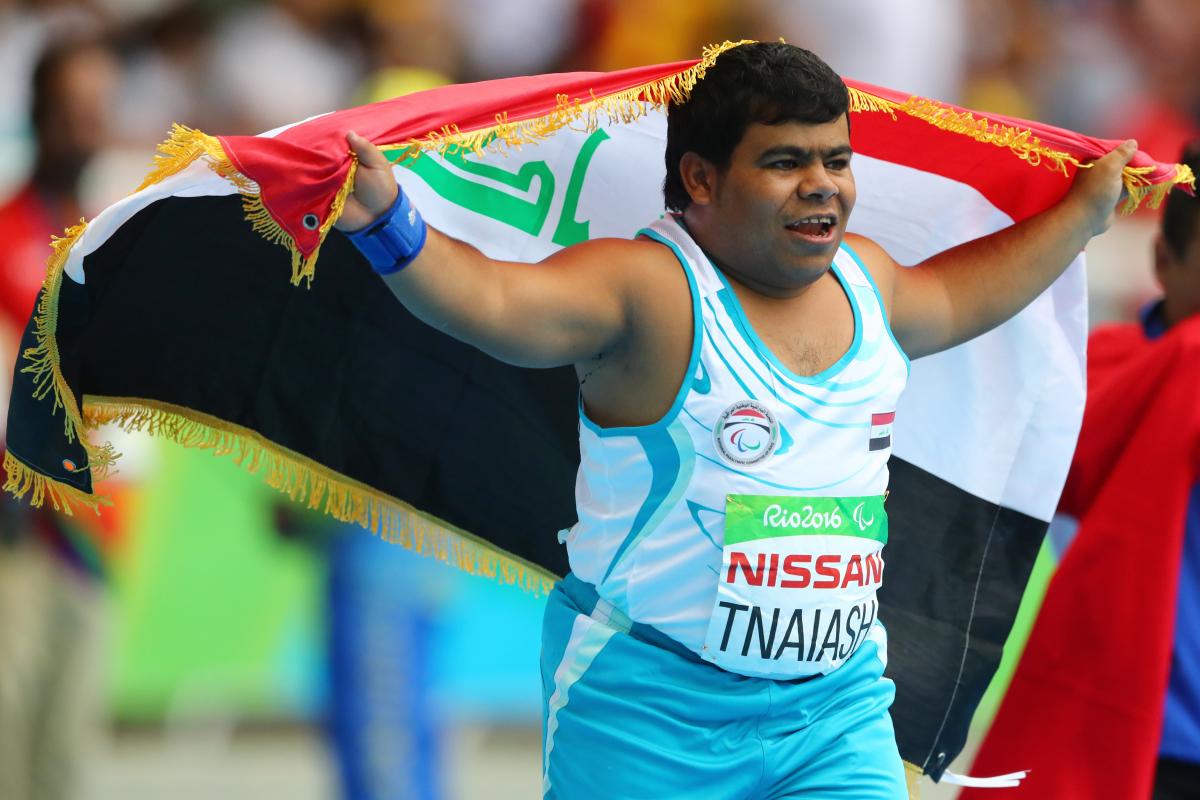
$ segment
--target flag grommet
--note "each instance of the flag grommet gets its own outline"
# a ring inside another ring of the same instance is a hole
[[[319,219],[314,213],[308,213],[302,219],[302,224],[304,228],[311,231],[316,230],[319,226]]]

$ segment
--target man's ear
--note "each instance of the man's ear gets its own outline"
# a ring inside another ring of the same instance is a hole
[[[708,205],[713,201],[716,187],[717,171],[713,164],[693,151],[687,151],[680,159],[680,174],[682,182],[691,199],[693,204],[701,206]]]

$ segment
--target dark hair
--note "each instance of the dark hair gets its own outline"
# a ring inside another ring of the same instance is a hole
[[[667,209],[683,211],[691,202],[679,172],[680,159],[689,150],[720,167],[727,166],[734,150],[750,124],[761,123],[770,125],[791,122],[818,124],[835,120],[848,110],[849,96],[844,82],[824,61],[808,50],[783,43],[755,43],[736,47],[722,54],[695,87],[687,102],[669,107],[668,116],[664,194]]]
[[[1167,245],[1176,257],[1181,258],[1185,256],[1189,244],[1195,237],[1200,218],[1200,197],[1176,189],[1169,193],[1165,204],[1161,227],[1163,237]],[[1193,173],[1200,176],[1200,139],[1194,139],[1184,147],[1180,161],[1192,169]]]

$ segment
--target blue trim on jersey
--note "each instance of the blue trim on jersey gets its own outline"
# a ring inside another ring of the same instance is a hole
[[[770,364],[764,360],[763,365],[771,376],[779,378],[779,384],[790,391],[821,406],[832,407],[851,407],[861,405],[864,400],[843,401],[823,400],[787,383],[787,378],[771,368]],[[753,374],[778,397],[771,382],[761,376],[756,366],[746,359],[723,326],[717,325],[734,352]],[[844,388],[856,388],[874,381],[884,369],[884,365],[880,365],[871,375],[852,384],[844,384]],[[723,290],[717,293],[727,311],[731,313],[727,298],[727,292]],[[715,314],[716,310],[708,296],[704,300]],[[728,361],[722,358],[727,367],[733,372],[732,368]],[[825,387],[832,391],[834,387]],[[717,344],[713,341],[714,349]]]
[[[689,411],[685,407],[683,411],[690,419],[703,429],[712,433],[713,426],[705,423],[698,419]]]
[[[852,286],[847,282],[836,264],[831,262],[830,267],[851,306],[854,322],[854,337],[848,350],[831,366],[814,376],[802,376],[792,373],[775,355],[756,333],[745,315],[744,310],[731,285],[720,269],[713,265],[713,269],[730,295],[730,300],[722,299],[743,336],[752,349],[758,350],[772,364],[779,370],[781,375],[799,383],[812,385],[824,383],[831,377],[839,372],[856,357],[862,340],[863,322],[860,308]]]
[[[884,326],[896,349],[903,359],[908,370],[908,375],[911,376],[911,360],[896,338],[892,330],[889,317],[880,292],[876,283],[870,271],[855,251],[844,241],[841,246],[852,257],[868,280],[878,300]]]
[[[709,338],[713,351],[725,366],[730,374],[750,399],[758,399],[757,395],[748,387],[720,350],[711,331],[705,325],[704,334]],[[769,383],[758,374],[739,353],[739,356],[761,382],[769,388]],[[719,325],[717,326],[728,341],[728,334]],[[705,298],[705,302],[712,308],[711,299]],[[735,347],[733,351],[737,352]]]
[[[704,325],[704,333],[709,339],[712,350],[725,366],[728,372],[743,390],[750,399],[758,399],[757,395],[744,383],[739,375],[722,353],[707,325]],[[776,398],[787,405],[792,405],[782,399],[769,383],[762,377],[737,349],[722,326],[718,324],[716,326],[730,343],[733,350],[748,368]],[[796,440],[784,425],[780,422],[779,426],[780,436],[780,445],[776,454],[783,454],[789,451]],[[705,297],[705,303],[715,312],[710,297]],[[703,427],[711,431],[710,427],[701,423]],[[804,414],[800,409],[796,409],[799,413]],[[693,415],[689,414],[690,418],[695,419]]]
[[[807,420],[826,427],[849,429],[863,429],[871,427],[869,422],[857,423],[842,423],[826,421],[818,418],[781,396],[774,386],[760,375],[757,371],[738,350],[727,332],[718,323],[717,327],[729,342],[737,356],[763,384],[766,389],[781,403],[795,411]],[[720,351],[714,340],[713,349],[732,375],[752,399],[758,399],[743,382],[729,362]],[[712,308],[711,298],[706,297],[705,301]],[[705,331],[712,340],[712,335],[706,326]],[[882,366],[871,378],[876,377],[882,370]],[[863,401],[859,401],[851,405],[859,405]],[[770,370],[769,364],[763,364]],[[717,294],[723,295],[723,291]]]
[[[711,390],[711,379],[702,359],[699,363],[700,377],[693,376],[692,385],[692,391],[698,394],[708,395]]]
[[[726,512],[717,509],[713,509],[694,502],[690,499],[685,501],[690,514],[697,527],[714,546],[719,551],[723,551],[723,534],[722,537],[722,542],[718,542],[716,537],[712,535],[704,524],[700,517],[700,512],[705,511],[718,515],[723,518],[726,517]],[[722,519],[722,532],[724,523]]]
[[[662,429],[669,425],[677,416],[691,390],[697,365],[700,361],[700,331],[703,326],[701,313],[699,288],[684,255],[675,244],[650,229],[642,229],[637,235],[644,236],[669,247],[674,253],[686,276],[692,301],[693,340],[688,365],[679,389],[671,406],[665,414],[656,422],[639,426],[602,427],[588,417],[580,394],[578,405],[580,421],[597,436],[606,437],[636,435],[656,429]]]
[[[616,551],[601,581],[607,581],[626,553],[632,551],[637,544],[654,530],[670,510],[674,508],[691,481],[696,456],[691,437],[679,422],[675,422],[663,428],[645,431],[636,435],[642,446],[652,473],[649,492],[632,523],[629,532]]]
[[[868,385],[876,380],[886,367],[886,362],[880,362],[877,368],[869,375],[855,381],[826,383],[821,388],[832,393],[850,391]],[[777,375],[780,384],[791,391],[806,397],[811,397],[793,385],[789,383],[786,375],[780,374],[773,370],[772,375]],[[729,302],[727,296],[729,290],[721,290],[716,293],[729,314],[733,316],[733,309],[728,306]],[[721,330],[736,352],[737,348],[722,326]],[[710,297],[706,297],[705,302],[709,304],[710,308],[713,308]],[[757,376],[757,370],[742,358]],[[763,364],[769,368],[770,363],[764,359]],[[854,405],[861,401],[844,404],[847,405]],[[842,405],[831,401],[829,405]],[[764,384],[769,383],[764,380]]]

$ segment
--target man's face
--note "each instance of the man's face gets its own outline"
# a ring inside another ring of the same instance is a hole
[[[851,152],[847,119],[844,115],[828,123],[810,124],[792,122],[770,125],[756,123],[749,126],[733,152],[728,167],[716,170],[705,218],[715,227],[708,238],[718,259],[734,276],[756,289],[772,294],[789,294],[812,283],[827,271],[843,238],[857,193],[850,165]]]

